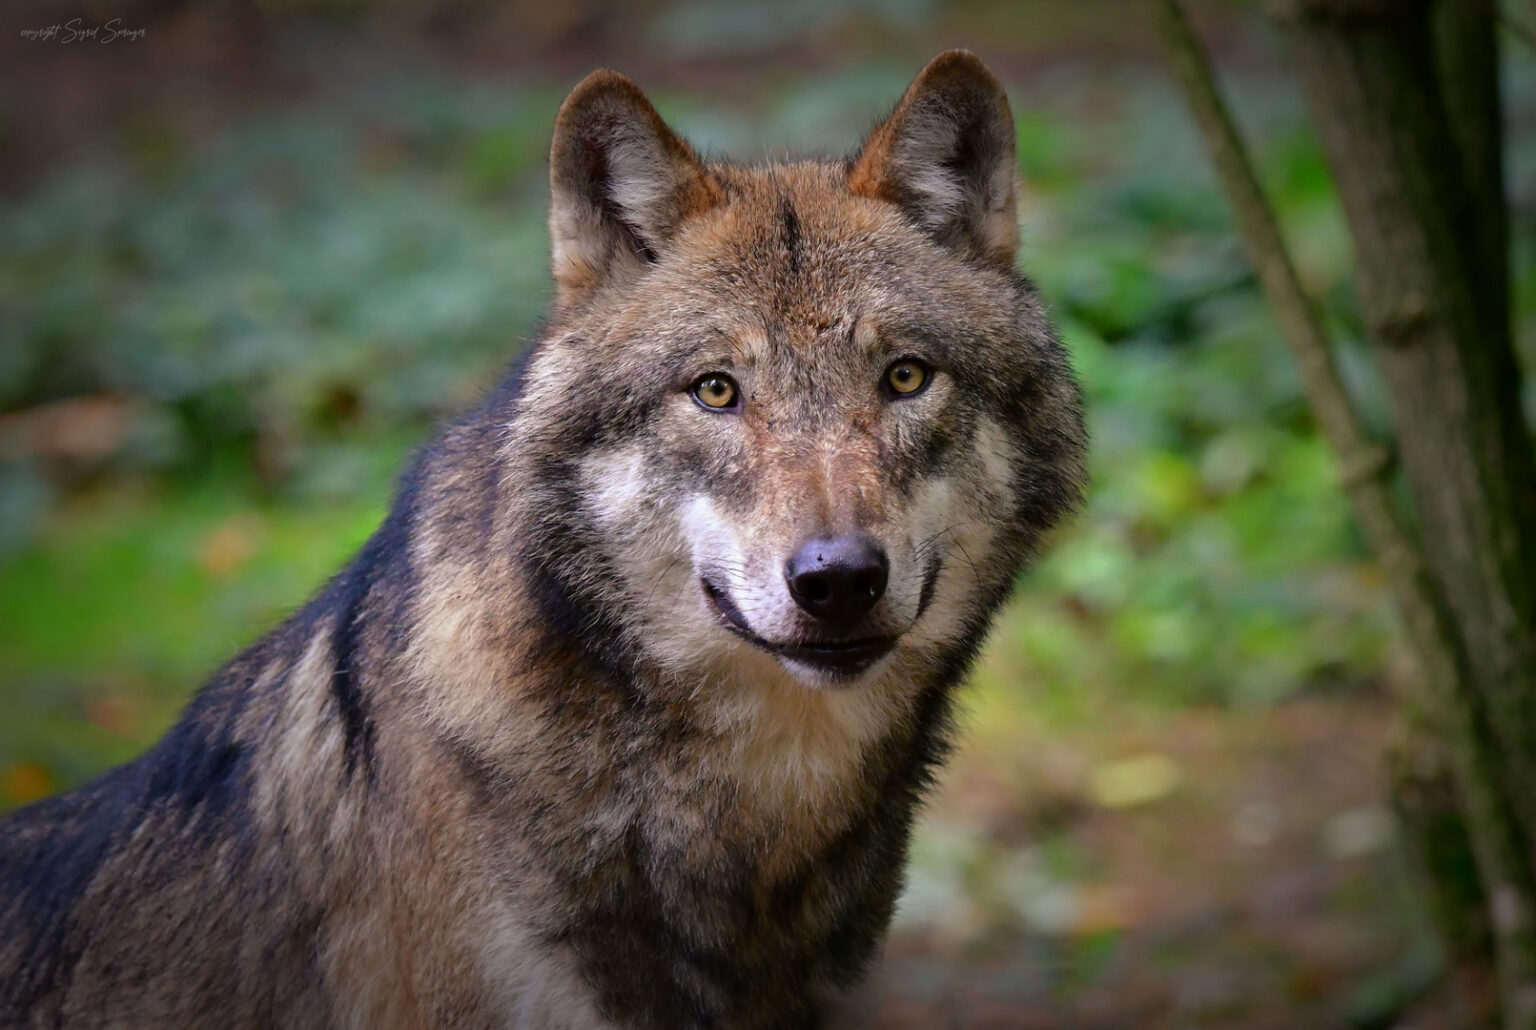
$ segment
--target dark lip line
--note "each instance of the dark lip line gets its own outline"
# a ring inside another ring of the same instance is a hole
[[[744,616],[729,595],[702,576],[700,581],[708,598],[721,617],[721,626],[762,650],[777,656],[804,661],[837,671],[835,667],[824,665],[825,659],[846,661],[867,658],[855,671],[861,671],[894,647],[895,637],[880,637],[838,642],[820,642],[808,641],[775,643],[758,636],[749,629]]]

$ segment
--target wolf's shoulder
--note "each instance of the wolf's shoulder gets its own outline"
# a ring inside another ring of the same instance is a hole
[[[228,685],[217,680],[205,689],[154,749],[76,789],[23,807],[0,819],[0,911],[0,924],[8,923],[27,900],[63,903],[83,892],[102,863],[131,840],[140,827],[153,817],[157,822],[200,823],[205,831],[215,824],[239,823],[248,791],[251,759],[249,748],[235,739],[220,711]]]

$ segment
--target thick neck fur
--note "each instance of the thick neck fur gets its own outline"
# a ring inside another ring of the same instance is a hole
[[[411,756],[410,776],[457,783],[464,801],[451,823],[420,790],[399,793],[425,802],[407,821],[451,868],[465,836],[492,841],[462,885],[507,908],[506,925],[551,943],[599,990],[603,1014],[637,1026],[816,1026],[825,1005],[857,984],[888,921],[897,894],[913,807],[945,741],[948,689],[964,656],[903,692],[817,692],[791,680],[769,659],[688,677],[657,670],[593,601],[592,583],[572,582],[557,550],[581,544],[552,519],[496,524],[489,509],[549,510],[510,503],[503,491],[520,490],[552,504],[564,487],[562,468],[519,469],[520,454],[503,454],[480,470],[462,460],[426,461],[413,504],[451,503],[460,526],[418,513],[409,546],[412,568],[405,636],[364,635],[387,643],[371,666],[389,670],[390,699],[375,702],[379,752]],[[454,431],[441,447],[484,454],[481,431]],[[486,520],[477,527],[462,515],[481,506]]]

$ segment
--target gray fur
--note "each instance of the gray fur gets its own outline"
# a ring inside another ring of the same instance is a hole
[[[753,1028],[841,1026],[851,1021],[899,893],[913,814],[948,739],[950,700],[1024,561],[1081,495],[1084,437],[1077,386],[1033,288],[1012,267],[1012,133],[1000,87],[972,55],[938,57],[854,159],[748,167],[701,163],[622,76],[601,72],[576,89],[555,126],[552,226],[559,297],[542,338],[519,372],[422,452],[379,533],[304,609],[218,673],[156,749],[89,786],[11,815],[0,840],[0,1018],[3,1026]],[[890,555],[890,586],[858,632],[897,641],[871,669],[844,680],[764,649],[818,632],[783,594],[785,556],[819,532],[867,533]],[[737,413],[708,412],[690,399],[689,385],[706,372],[732,375],[744,400]],[[910,399],[882,393],[884,370],[899,357],[925,360],[933,379]]]

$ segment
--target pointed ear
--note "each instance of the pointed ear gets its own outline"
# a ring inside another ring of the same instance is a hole
[[[558,304],[577,303],[608,283],[633,280],[654,260],[684,219],[720,201],[720,188],[688,146],[663,121],[641,91],[625,76],[607,70],[590,74],[567,97],[557,117],[552,141],[550,228]]]
[[[850,167],[849,180],[853,193],[894,202],[938,241],[969,259],[1011,268],[1018,245],[1015,191],[1015,125],[1001,84],[972,52],[950,50],[937,56],[913,81],[889,118],[872,132]]]

